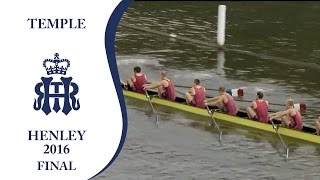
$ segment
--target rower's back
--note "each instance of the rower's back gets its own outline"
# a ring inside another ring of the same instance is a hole
[[[196,106],[200,108],[205,108],[205,105],[204,100],[206,99],[206,95],[205,88],[199,85],[195,86],[194,85],[195,94],[194,99],[195,103],[195,107]]]
[[[133,70],[134,70],[134,74],[133,78],[134,76],[133,85],[133,90],[136,92],[143,94],[145,93],[143,87],[143,85],[147,83],[146,75],[141,72],[141,68],[139,66],[135,66]]]
[[[266,123],[268,123],[269,120],[268,115],[268,104],[266,100],[262,99],[258,99],[255,101],[257,106],[256,110],[256,114],[259,118],[259,121]]]
[[[269,122],[268,113],[269,104],[267,100],[263,99],[263,93],[259,91],[257,93],[257,98],[255,102],[256,103],[256,107],[255,112],[256,110],[256,116],[257,116],[259,121],[262,122],[267,123]]]
[[[133,83],[134,85],[134,90],[139,93],[143,94],[145,93],[143,87],[143,85],[147,83],[147,81],[144,74],[142,73],[138,73],[134,75],[135,79],[135,82]]]

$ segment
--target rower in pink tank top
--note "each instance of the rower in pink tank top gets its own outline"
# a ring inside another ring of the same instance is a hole
[[[170,80],[166,79],[166,81],[167,81],[169,85],[168,87],[163,87],[165,88],[165,92],[161,94],[163,95],[160,95],[170,101],[175,101],[176,96],[175,93],[175,88],[173,82]]]
[[[237,115],[237,110],[238,112],[236,104],[232,96],[227,93],[223,94],[227,97],[228,101],[227,103],[224,103],[224,112],[230,115]]]
[[[160,74],[160,76],[161,80],[158,82],[150,84],[147,84],[143,85],[143,86],[145,90],[150,89],[157,89],[160,98],[164,98],[170,101],[175,101],[176,96],[175,93],[175,88],[173,83],[174,82],[168,79],[168,75],[166,71],[162,71]],[[165,87],[166,86],[168,87]]]
[[[204,88],[202,87],[198,88],[194,88],[195,92],[195,97],[194,95],[192,102],[191,100],[192,105],[193,105],[200,108],[205,108],[205,104],[204,101],[206,97],[206,93]]]
[[[302,118],[300,112],[296,110],[295,110],[296,112],[294,116],[291,116],[291,118],[290,122],[289,127],[292,128],[300,130],[302,130],[303,126],[302,122]]]
[[[264,100],[257,100],[255,101],[257,105],[256,112],[257,120],[262,121],[260,122],[268,123],[269,120],[268,115],[268,106],[266,101]]]
[[[145,92],[143,88],[143,85],[147,83],[147,79],[146,81],[145,76],[143,73],[141,76],[134,75],[134,76],[136,80],[133,84],[134,86],[134,91],[138,92],[139,93],[144,94]]]

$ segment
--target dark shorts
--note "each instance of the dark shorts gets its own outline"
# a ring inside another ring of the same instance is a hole
[[[194,99],[192,99],[190,103],[192,106],[196,106],[196,103]]]
[[[296,124],[293,118],[290,119],[289,127],[291,128],[295,128],[296,126]]]
[[[227,108],[226,110],[223,106],[222,110],[224,113],[228,113],[229,112]]]
[[[128,86],[128,90],[131,91],[135,91],[135,90],[134,86]]]
[[[168,97],[167,96],[167,94],[168,93],[165,92],[161,93],[161,97],[164,98]]]
[[[289,124],[289,128],[295,128],[295,124],[294,126],[293,123],[290,122]]]
[[[196,107],[200,108],[205,109],[206,107],[204,103],[198,104],[196,102],[193,98],[190,102],[190,105]]]
[[[222,109],[224,113],[229,114],[227,115],[237,116],[238,111],[235,112],[235,115],[234,113],[230,113],[230,111],[225,109],[224,107],[223,109]]]
[[[258,121],[260,121],[260,117],[259,119],[258,115],[255,115],[253,118],[253,120]]]

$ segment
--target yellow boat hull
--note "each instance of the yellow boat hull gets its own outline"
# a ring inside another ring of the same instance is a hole
[[[267,132],[276,133],[271,124],[268,124],[255,121],[239,117],[233,116],[218,112],[215,112],[213,115],[214,118],[218,120],[228,122],[233,124],[237,124],[243,126],[256,129],[265,131]],[[202,109],[195,107],[175,102],[168,101],[164,99],[156,98],[156,97],[152,99],[152,103],[169,107],[196,114],[203,116],[209,117],[209,115],[206,109]],[[320,136],[315,135],[313,134],[295,130],[286,128],[279,128],[278,131],[281,135],[314,143],[320,144]],[[127,90],[123,90],[123,92],[124,96],[125,96],[145,101],[148,101],[145,95],[133,92]]]

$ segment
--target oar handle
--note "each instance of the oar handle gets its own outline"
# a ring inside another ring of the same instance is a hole
[[[145,94],[147,99],[150,100],[150,97],[147,91],[148,90],[145,90]]]
[[[212,111],[210,110],[208,106],[206,106],[207,112],[211,115],[212,115]]]
[[[278,132],[279,126],[275,125],[273,121],[274,120],[268,120],[272,123],[273,129],[277,132]]]

